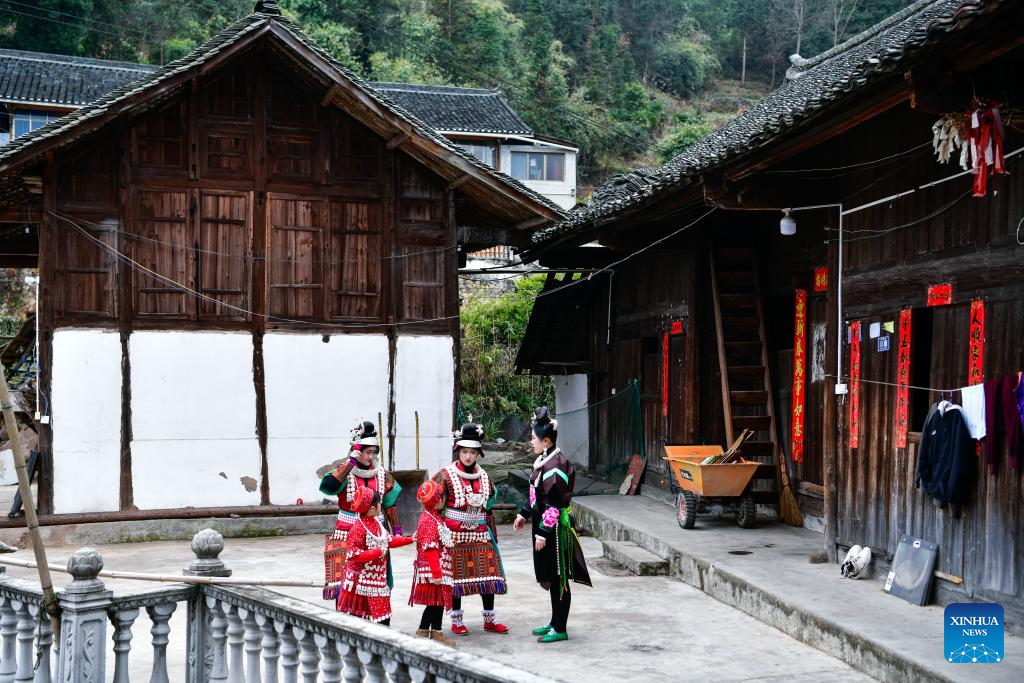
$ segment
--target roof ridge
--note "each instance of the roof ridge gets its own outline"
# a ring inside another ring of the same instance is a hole
[[[129,71],[152,72],[160,69],[160,66],[114,60],[108,60],[97,58],[51,53],[42,53],[4,48],[0,48],[0,56],[19,60],[46,63],[69,63],[95,68],[122,71]]]
[[[815,56],[808,58],[804,58],[797,54],[789,56],[791,64],[786,73],[786,78],[792,80],[799,77],[804,72],[823,62],[856,46],[878,35],[941,0],[918,0],[898,12],[887,17],[869,28],[839,44]]]
[[[366,81],[372,86],[376,88],[383,88],[389,90],[415,92],[425,92],[436,91],[440,93],[447,92],[459,92],[465,94],[483,95],[492,96],[501,96],[501,91],[482,88],[474,88],[461,86],[447,85],[420,84],[382,81]]]

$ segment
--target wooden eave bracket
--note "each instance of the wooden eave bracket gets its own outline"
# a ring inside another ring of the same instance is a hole
[[[465,173],[450,181],[447,188],[450,191],[454,190],[472,178],[470,174]]]
[[[395,149],[411,138],[409,131],[403,129],[386,143],[387,150],[393,150]]]
[[[321,107],[326,107],[330,105],[342,88],[341,84],[335,83],[325,94],[320,103]]]

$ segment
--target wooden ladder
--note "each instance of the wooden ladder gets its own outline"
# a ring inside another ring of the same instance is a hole
[[[736,434],[745,429],[754,430],[755,436],[744,444],[741,450],[746,460],[757,460],[762,464],[756,478],[776,480],[777,492],[777,450],[780,446],[774,414],[762,302],[753,251],[749,248],[724,248],[711,246],[710,251],[710,267],[726,438],[726,443],[732,443]],[[773,502],[778,493],[755,496]]]

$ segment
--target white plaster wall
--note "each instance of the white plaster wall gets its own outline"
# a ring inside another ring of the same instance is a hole
[[[397,353],[395,374],[396,431],[395,470],[415,469],[416,465],[415,414],[418,410],[420,421],[420,468],[428,470],[430,475],[451,462],[455,368],[453,354],[453,339],[448,336],[399,336],[397,342]]]
[[[275,333],[265,335],[263,341],[268,431],[268,473],[271,502],[275,504],[294,504],[300,497],[308,504],[318,502],[324,497],[318,490],[316,469],[347,454],[351,429],[361,418],[377,423],[378,412],[382,414],[386,426],[388,407],[389,357],[387,336],[381,335],[342,334],[331,336],[326,344],[320,335]],[[386,458],[386,440],[382,440],[384,451]]]
[[[250,333],[216,332],[142,331],[133,333],[129,340],[132,392],[132,472],[135,505],[143,509],[195,506],[256,505],[260,503],[261,454],[256,433],[256,401],[253,377],[253,347]],[[248,478],[250,492],[242,478]]]
[[[588,395],[587,374],[555,375],[555,409],[558,422],[558,445],[570,461],[585,466],[589,466],[589,419],[587,410],[580,410],[587,405]]]
[[[511,157],[512,152],[526,152],[565,153],[565,171],[563,181],[545,181],[519,180],[531,189],[547,197],[564,209],[569,209],[576,205],[577,162],[576,152],[546,145],[542,141],[535,145],[502,145],[500,167],[505,173],[510,174],[512,166]]]
[[[122,351],[119,333],[103,330],[71,329],[55,331],[53,338],[50,415],[53,432],[53,460],[54,512],[69,513],[118,510],[120,501],[120,435],[121,429]]]

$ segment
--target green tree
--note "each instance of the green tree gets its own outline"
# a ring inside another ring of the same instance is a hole
[[[0,33],[0,46],[14,49],[74,55],[81,54],[84,42],[89,32],[89,23],[77,17],[88,17],[94,9],[93,0],[37,0],[31,8],[23,4],[13,5],[2,3],[5,16],[3,20],[5,27]]]

